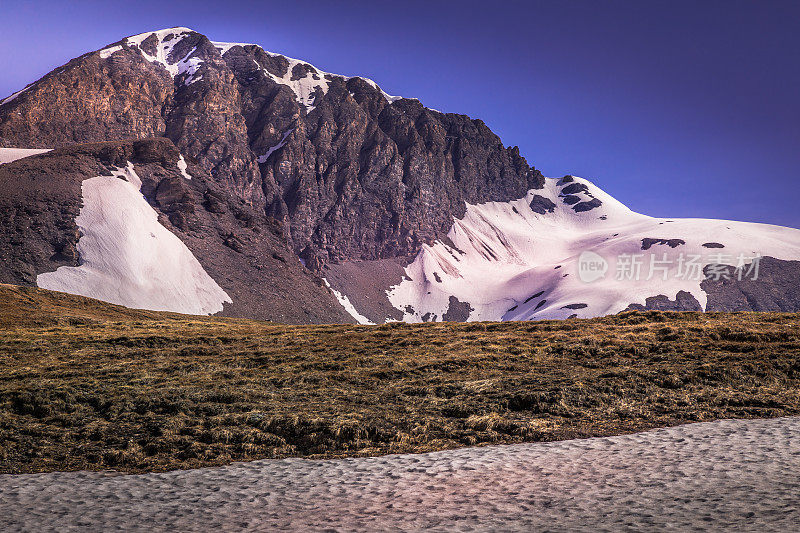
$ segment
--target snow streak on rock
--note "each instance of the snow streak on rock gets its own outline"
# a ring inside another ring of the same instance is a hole
[[[258,161],[261,165],[266,162],[272,153],[283,147],[286,143],[289,136],[294,130],[293,128],[284,133],[280,142],[276,145],[269,148],[266,153],[258,157]]]
[[[40,274],[37,278],[37,285],[42,288],[86,296],[134,308],[196,314],[211,314],[221,311],[225,302],[231,303],[231,299],[207,273],[182,241],[158,222],[156,213],[140,193],[141,181],[130,163],[126,168],[117,169],[112,176],[100,176],[84,180],[82,184],[83,207],[75,220],[81,234],[77,244],[81,265],[76,267],[60,267],[54,272]]]
[[[0,100],[0,105],[3,105],[11,102],[14,100],[21,94],[34,85],[32,83],[24,88],[18,91],[7,97],[1,101]]]
[[[366,325],[373,325],[374,323],[359,313],[349,300],[349,298],[332,288],[329,282],[324,278],[322,278],[324,282],[334,295],[342,306],[359,324]]]

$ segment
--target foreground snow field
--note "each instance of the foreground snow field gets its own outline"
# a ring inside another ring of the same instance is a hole
[[[257,461],[216,468],[138,475],[85,472],[0,476],[0,529],[20,531],[115,530],[142,531],[333,530],[360,531],[391,530],[483,531],[487,530],[612,531],[684,531],[688,530],[795,531],[800,523],[800,417],[791,418],[714,421],[607,438],[462,449],[425,454],[319,461],[298,459]]]

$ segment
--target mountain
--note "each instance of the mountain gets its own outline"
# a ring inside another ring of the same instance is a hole
[[[800,230],[724,221],[655,219],[634,213],[589,182],[572,176],[549,180],[527,162],[516,147],[508,147],[480,120],[426,108],[418,100],[388,95],[371,79],[327,73],[309,64],[247,44],[215,42],[187,28],[172,28],[129,37],[69,62],[0,102],[0,202],[10,215],[2,220],[0,282],[37,285],[137,308],[260,318],[288,322],[383,322],[387,320],[504,320],[595,316],[635,308],[727,310],[794,310],[800,308],[796,281],[800,257]],[[626,272],[625,260],[642,269],[658,265],[658,276]],[[681,278],[686,260],[693,269],[692,279]],[[606,270],[590,281],[594,267]]]

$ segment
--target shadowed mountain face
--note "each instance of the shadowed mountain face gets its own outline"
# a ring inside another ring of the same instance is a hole
[[[481,120],[429,110],[418,101],[387,96],[370,80],[326,74],[306,63],[263,51],[259,46],[212,43],[208,38],[183,27],[127,38],[103,50],[86,54],[55,70],[0,107],[0,145],[50,148],[77,143],[166,136],[185,156],[193,158],[225,191],[282,222],[289,244],[312,266],[331,260],[372,259],[417,253],[421,245],[447,233],[454,217],[463,215],[466,202],[507,201],[543,184],[543,176],[527,164],[516,148],[506,148]]]
[[[268,52],[256,45],[215,42],[185,27],[135,35],[75,59],[0,102],[0,204],[9,216],[0,221],[0,282],[27,284],[89,296],[132,307],[183,312],[214,313],[292,322],[524,320],[599,316],[632,308],[690,310],[798,310],[800,301],[796,288],[800,232],[786,228],[724,221],[658,219],[635,213],[587,180],[571,176],[548,180],[479,120],[426,108],[417,100],[387,95],[370,79],[326,73],[305,62]],[[761,255],[765,260],[762,279],[702,279],[705,271]],[[606,265],[599,278],[582,279],[582,253],[589,252]],[[633,257],[659,271],[620,277],[621,259]],[[683,262],[692,257],[699,277],[687,278]],[[18,148],[56,149],[40,156]]]

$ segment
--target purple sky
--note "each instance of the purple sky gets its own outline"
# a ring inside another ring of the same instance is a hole
[[[517,145],[529,162],[551,177],[570,173],[589,178],[635,210],[657,216],[726,218],[800,226],[800,1],[659,1],[443,2],[318,2],[164,1],[108,2],[19,1],[4,4],[0,32],[0,96],[8,95],[71,58],[132,34],[173,26],[187,26],[220,41],[254,42],[272,51],[303,59],[328,72],[371,77],[388,93],[419,98],[426,106],[483,119],[508,145]]]

